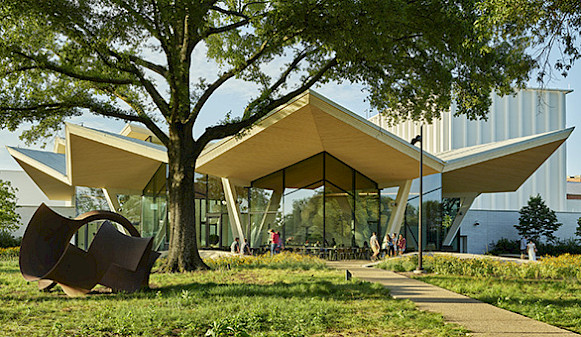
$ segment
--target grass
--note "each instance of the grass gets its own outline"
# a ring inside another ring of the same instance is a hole
[[[558,327],[581,333],[581,256],[566,254],[558,257],[546,257],[538,263],[521,264],[504,262],[487,259],[462,259],[442,256],[426,258],[424,266],[431,274],[415,277],[421,280],[482,301]],[[407,271],[410,266],[415,267],[416,258],[405,258],[382,262],[381,268],[399,271]]]
[[[391,299],[387,290],[377,284],[359,281],[345,281],[342,272],[325,268],[319,260],[306,260],[293,254],[272,259],[261,258],[248,262],[221,260],[207,261],[216,269],[204,272],[170,274],[154,273],[151,277],[151,290],[133,294],[109,293],[103,290],[82,298],[68,298],[59,290],[48,293],[39,292],[34,283],[27,283],[20,277],[17,260],[0,261],[0,336],[402,336],[464,336],[466,331],[456,325],[444,323],[440,315],[418,311],[411,302]]]

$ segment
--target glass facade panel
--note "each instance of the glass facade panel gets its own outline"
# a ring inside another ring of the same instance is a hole
[[[321,153],[277,172],[254,181],[251,190],[251,222],[253,238],[258,238],[255,243],[266,244],[268,237],[264,234],[269,227],[280,230],[287,247],[310,245],[341,246],[347,247],[360,246],[369,239],[371,233],[379,229],[380,197],[377,184],[328,153]],[[282,218],[277,211],[277,207],[274,203],[282,204]],[[254,201],[254,193],[263,196],[263,201]],[[281,201],[278,190],[283,185],[284,191]]]
[[[168,203],[166,190],[167,174],[167,165],[162,164],[148,183],[144,189],[142,199],[142,217],[141,235],[144,237],[154,237],[153,248],[157,250],[167,249],[169,242],[169,231],[167,213],[167,205]]]
[[[354,240],[353,202],[353,195],[339,188],[333,184],[325,183],[325,227],[326,233],[325,237],[330,246],[347,247],[353,246]]]
[[[285,190],[283,212],[283,222],[272,225],[275,230],[279,230],[285,243],[288,241],[289,246],[295,246],[318,243],[322,245],[323,237],[323,189],[320,183],[302,189],[289,188]]]

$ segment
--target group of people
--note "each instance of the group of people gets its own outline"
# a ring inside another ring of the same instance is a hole
[[[405,252],[406,248],[406,239],[400,234],[398,238],[396,233],[391,234],[387,233],[384,237],[382,245],[380,246],[377,235],[374,231],[370,239],[370,247],[373,253],[370,260],[374,261],[377,260],[380,253],[383,253],[383,256],[390,256],[401,255]]]
[[[528,256],[528,259],[532,261],[536,261],[537,259],[536,255],[537,249],[535,243],[531,240],[529,240],[527,236],[525,236],[521,239],[520,243],[521,259],[524,259],[525,255],[525,252]]]
[[[231,253],[243,255],[251,255],[250,247],[248,243],[248,240],[245,238],[241,246],[240,244],[240,240],[237,236],[231,245],[230,250],[231,248]]]

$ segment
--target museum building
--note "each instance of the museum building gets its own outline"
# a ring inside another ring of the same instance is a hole
[[[259,249],[268,243],[267,229],[279,230],[287,248],[317,245],[324,247],[363,247],[373,232],[378,232],[381,237],[387,233],[401,233],[406,237],[410,250],[417,247],[418,228],[420,147],[410,144],[411,134],[399,133],[402,138],[375,123],[367,120],[311,90],[276,108],[241,136],[229,137],[208,145],[197,160],[195,182],[195,218],[199,248],[227,248],[235,237],[248,238],[252,248]],[[153,236],[156,250],[166,250],[169,240],[167,205],[167,151],[151,132],[140,126],[128,125],[118,134],[66,123],[64,139],[56,140],[53,152],[9,147],[10,154],[50,199],[76,202],[79,188],[99,189],[106,199],[110,209],[124,213],[129,212],[129,196],[139,201],[135,223],[143,236]],[[468,146],[433,149],[434,134],[428,126],[423,141],[427,151],[423,151],[423,225],[424,249],[466,251],[469,243],[460,225],[477,196],[503,192],[515,192],[565,141],[574,128],[556,128],[550,131],[473,143]],[[97,228],[93,225],[82,229],[76,237],[77,245],[86,249]],[[410,125],[407,130],[415,135],[417,130]]]

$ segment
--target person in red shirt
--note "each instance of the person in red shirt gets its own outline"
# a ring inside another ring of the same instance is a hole
[[[277,243],[276,242],[278,241],[277,236],[273,229],[269,229],[268,232],[270,236],[269,240],[270,244],[271,257],[272,256],[277,252],[275,252]]]

